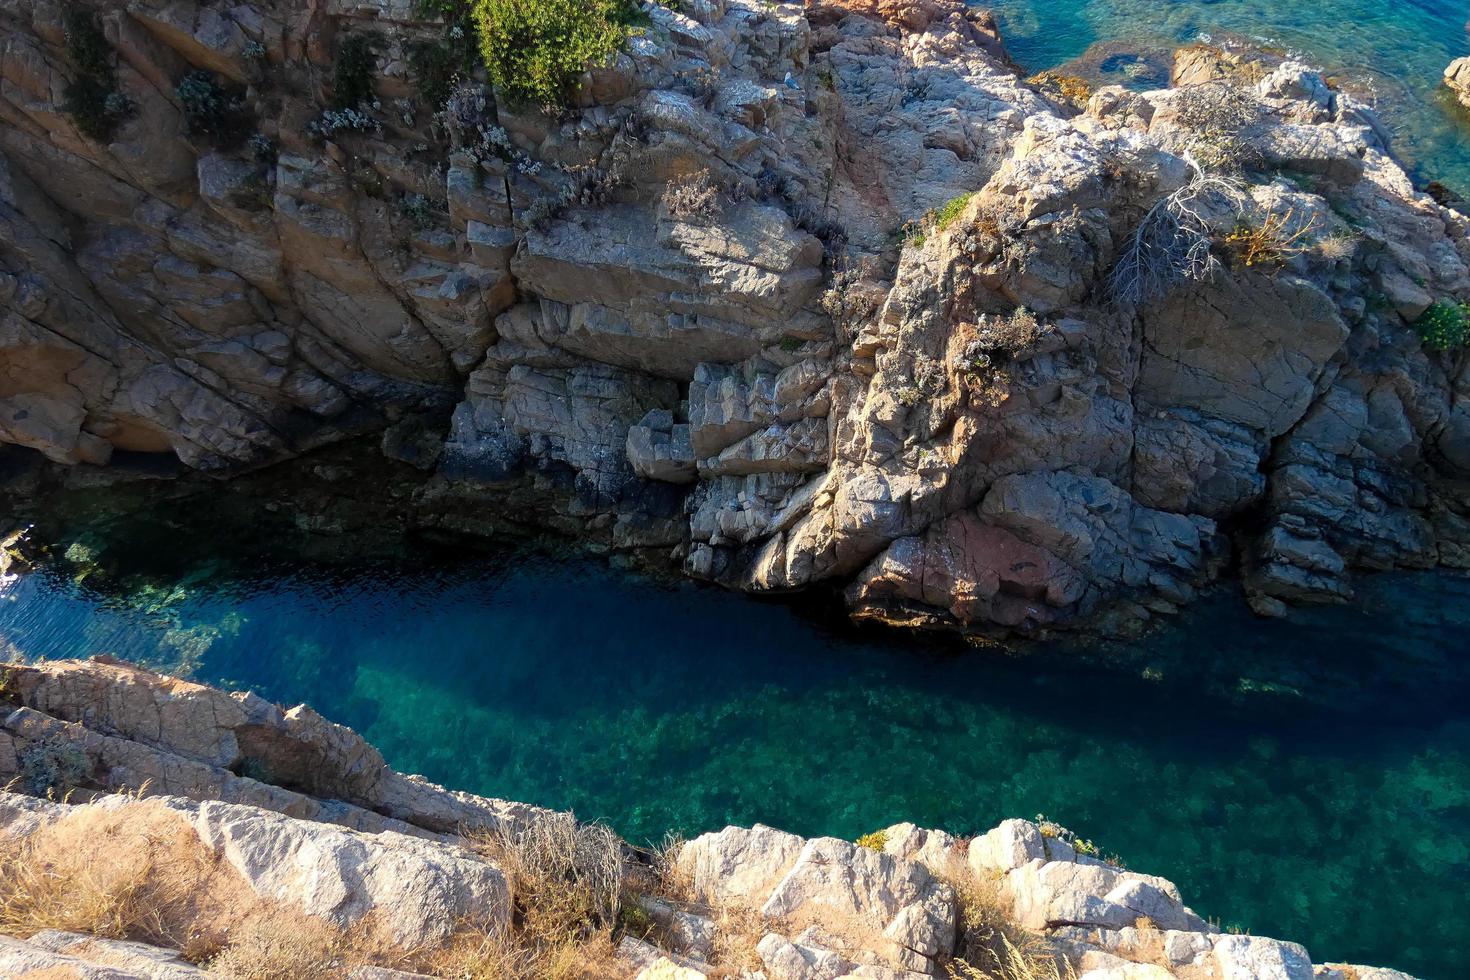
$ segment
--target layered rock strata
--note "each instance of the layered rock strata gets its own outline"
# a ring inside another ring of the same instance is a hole
[[[1178,608],[1223,574],[1241,574],[1259,611],[1352,597],[1354,570],[1470,564],[1470,428],[1464,359],[1425,344],[1413,325],[1433,306],[1470,300],[1468,219],[1413,187],[1369,110],[1303,66],[1183,50],[1171,89],[1078,93],[1020,79],[989,16],[956,0],[695,1],[647,7],[648,24],[613,62],[590,69],[565,114],[514,107],[474,80],[429,100],[416,53],[446,43],[447,25],[418,19],[405,3],[83,4],[113,61],[119,113],[105,139],[83,133],[66,95],[80,76],[75,15],[48,0],[19,0],[0,12],[0,285],[7,369],[0,377],[0,439],[83,473],[151,457],[225,473],[300,453],[324,441],[388,426],[384,450],[427,471],[417,501],[424,524],[475,532],[515,487],[552,501],[565,526],[615,547],[653,549],[694,576],[757,592],[839,587],[858,616],[967,631],[1034,633],[1073,625],[1126,633]],[[372,101],[344,108],[334,87],[348,53],[366,50]],[[199,113],[204,81],[228,108],[233,137]],[[692,208],[674,190],[713,188]]]

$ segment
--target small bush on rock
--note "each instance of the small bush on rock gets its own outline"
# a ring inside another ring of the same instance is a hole
[[[883,851],[887,843],[887,834],[885,830],[881,830],[860,836],[855,842],[858,846],[879,852]]]
[[[1433,350],[1445,351],[1462,349],[1470,337],[1470,304],[1439,300],[1429,307],[1416,321],[1414,325],[1426,347]]]
[[[90,760],[79,746],[65,740],[49,739],[32,744],[20,756],[20,777],[27,791],[33,795],[44,797],[63,796],[78,785],[91,769]]]
[[[204,70],[194,70],[185,75],[176,86],[175,92],[182,106],[189,133],[196,136],[202,136],[222,145],[238,143],[251,128],[251,119],[242,93],[226,85],[212,73]]]
[[[1114,301],[1125,306],[1137,306],[1162,298],[1184,281],[1205,281],[1212,278],[1220,264],[1212,252],[1210,212],[1221,207],[1232,208],[1239,212],[1244,196],[1241,187],[1233,180],[1209,174],[1196,163],[1192,177],[1184,186],[1156,202],[1144,216],[1109,278],[1109,290]]]
[[[478,32],[482,57],[495,87],[513,101],[556,109],[564,106],[580,75],[589,67],[607,63],[630,36],[641,11],[633,0],[473,0],[473,15]]]
[[[1272,213],[1259,225],[1241,224],[1225,238],[1225,244],[1247,268],[1268,265],[1279,265],[1294,256],[1301,254],[1308,249],[1304,242],[1312,233],[1316,224],[1316,216],[1312,215],[1305,221],[1293,221],[1295,214],[1293,208],[1282,214]]]
[[[77,71],[77,76],[68,83],[63,92],[63,108],[84,135],[97,142],[108,142],[119,123],[133,113],[133,103],[118,90],[114,53],[94,15],[90,10],[69,6],[63,12],[63,24],[67,53]]]
[[[1242,87],[1225,82],[1217,82],[1191,86],[1178,90],[1173,105],[1179,123],[1187,130],[1186,149],[1206,169],[1236,171],[1258,163],[1260,154],[1252,143],[1253,129],[1263,116],[1262,108],[1253,95]]]
[[[353,34],[344,38],[339,47],[334,64],[333,102],[338,109],[350,109],[372,104],[376,100],[373,85],[373,74],[376,69],[377,51],[381,43],[377,36],[370,34]]]
[[[707,221],[718,217],[722,210],[719,187],[712,178],[709,171],[705,169],[689,175],[672,179],[667,184],[661,198],[663,207],[669,216],[679,221],[702,220]]]

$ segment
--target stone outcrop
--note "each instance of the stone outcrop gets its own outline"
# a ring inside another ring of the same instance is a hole
[[[0,374],[0,440],[44,456],[65,485],[150,459],[221,473],[280,459],[353,433],[385,429],[384,452],[425,471],[408,522],[480,534],[501,518],[543,523],[681,566],[690,575],[758,593],[840,586],[858,617],[963,631],[1032,634],[1069,627],[1128,634],[1177,609],[1227,570],[1239,570],[1257,610],[1352,597],[1354,570],[1470,564],[1470,428],[1464,359],[1425,345],[1413,325],[1432,304],[1470,300],[1470,224],[1410,183],[1372,111],[1303,65],[1268,54],[1182,49],[1168,90],[1099,90],[1082,106],[1018,77],[990,16],[957,0],[708,0],[646,5],[649,22],[608,65],[591,66],[564,115],[513,105],[476,79],[426,98],[413,53],[447,43],[449,25],[420,19],[403,4],[84,4],[116,62],[116,93],[128,108],[104,140],[79,131],[64,95],[80,69],[55,4],[21,0],[0,13],[0,290],[6,370]],[[1181,199],[1197,247],[1138,290],[1138,246]],[[343,107],[327,82],[351,41],[368,39],[371,100]],[[178,92],[204,71],[241,128],[223,140]],[[707,190],[699,207],[680,202],[685,187]]]
[[[987,903],[985,937],[1003,921],[1034,950],[1059,959],[1081,980],[1412,980],[1393,970],[1313,963],[1303,946],[1265,937],[1221,933],[1189,909],[1172,881],[1118,867],[1095,856],[1097,849],[1054,824],[1012,819],[972,839],[900,823],[856,843],[825,837],[807,839],[768,827],[728,827],[681,844],[656,882],[661,891],[625,896],[652,925],[642,935],[622,932],[612,962],[596,968],[611,980],[699,980],[715,976],[755,980],[914,980],[945,975],[967,951],[975,903]],[[69,825],[91,834],[88,847],[124,846],[133,831],[183,862],[192,846],[231,884],[198,893],[210,900],[247,895],[271,912],[273,928],[289,913],[337,929],[376,929],[403,954],[433,950],[466,930],[493,937],[513,928],[513,907],[538,896],[512,893],[507,873],[457,836],[429,833],[408,823],[348,830],[326,799],[306,818],[278,813],[268,800],[248,803],[138,791],[118,796],[110,773],[97,766],[96,744],[72,737],[92,766],[51,768],[67,785],[29,788],[66,792],[68,803],[0,791],[0,854]],[[247,733],[235,711],[246,708],[260,718],[268,705],[251,694],[229,694],[105,661],[11,666],[2,693],[11,706],[9,756],[26,761],[57,750],[56,732],[32,742],[14,716],[39,716],[38,704],[77,720],[55,724],[133,744],[174,760],[200,755],[227,762]],[[178,980],[221,975],[172,949],[111,937],[43,930],[18,938],[0,934],[0,972],[7,976],[66,976],[97,980]],[[331,726],[331,744],[359,749],[317,752],[317,787],[346,786],[364,777],[364,743],[348,730]],[[465,813],[518,811],[526,822],[550,815],[535,808],[453,794]],[[366,963],[321,974],[359,980],[427,977]],[[495,833],[516,830],[484,823],[462,829]],[[104,815],[112,820],[100,836],[89,819]],[[434,825],[442,808],[425,803],[427,822]],[[172,869],[150,865],[149,874],[167,878]],[[22,778],[46,770],[23,763]],[[449,792],[424,786],[425,798]],[[730,961],[731,949],[750,959]]]
[[[507,832],[537,817],[538,808],[455,792],[390,769],[376,749],[351,730],[329,722],[303,704],[287,711],[250,693],[231,694],[100,657],[93,660],[8,665],[0,669],[0,786],[23,774],[20,759],[38,747],[73,751],[83,762],[88,783],[111,792],[129,792],[148,786],[154,793],[261,808],[299,819],[333,823],[359,831],[441,837],[472,829]]]
[[[1464,57],[1452,61],[1445,69],[1443,78],[1445,84],[1462,104],[1470,109],[1470,57]]]

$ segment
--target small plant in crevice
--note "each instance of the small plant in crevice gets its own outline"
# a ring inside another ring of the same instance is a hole
[[[339,44],[333,67],[333,105],[339,109],[359,109],[365,106],[373,106],[376,100],[373,84],[373,75],[377,66],[377,52],[382,42],[376,34],[359,33],[346,35]]]
[[[1044,838],[1057,840],[1073,849],[1077,854],[1102,860],[1115,867],[1122,868],[1122,862],[1114,855],[1104,857],[1100,848],[1092,840],[1082,838],[1072,831],[1042,814],[1038,814],[1035,819],[1038,829]]]
[[[97,142],[107,142],[121,122],[131,115],[134,109],[133,102],[118,89],[114,51],[92,11],[69,5],[63,11],[63,27],[67,53],[77,72],[76,77],[67,83],[63,95],[63,109],[85,136]]]
[[[1225,245],[1242,264],[1248,268],[1279,265],[1291,258],[1307,251],[1307,242],[1315,229],[1317,221],[1316,215],[1311,215],[1305,220],[1295,220],[1295,209],[1289,209],[1284,213],[1271,213],[1257,226],[1242,221],[1224,240]]]
[[[1465,347],[1470,335],[1470,304],[1437,299],[1415,322],[1414,326],[1426,348],[1438,351],[1453,351]]]
[[[442,204],[422,194],[411,193],[403,196],[398,203],[398,213],[418,230],[424,230],[434,226],[437,222],[439,214],[447,210]]]
[[[247,145],[252,155],[258,163],[267,165],[274,164],[278,156],[278,148],[273,140],[261,133],[257,132],[251,135],[247,141]]]
[[[681,221],[709,221],[718,217],[723,209],[719,187],[707,168],[699,171],[669,180],[661,196],[661,203],[665,212],[672,218]]]
[[[80,747],[69,741],[53,738],[36,742],[19,754],[19,777],[27,792],[39,797],[61,797],[78,785],[91,770],[90,760]]]
[[[973,324],[960,323],[955,334],[959,344],[951,362],[951,368],[973,405],[993,407],[1002,404],[1009,395],[1016,365],[1032,355],[1046,328],[1030,310],[1019,306],[1008,315],[984,314]]]
[[[860,836],[855,842],[858,846],[875,851],[883,851],[886,846],[888,838],[886,830],[881,830]]]
[[[561,190],[538,198],[524,213],[525,223],[532,228],[542,231],[572,206],[592,207],[603,206],[611,201],[616,190],[627,181],[620,161],[615,161],[608,169],[588,167],[570,173],[570,180]]]
[[[443,33],[437,40],[412,42],[407,48],[408,61],[419,95],[436,111],[443,107],[460,83],[472,77],[481,64],[476,33],[469,4],[460,0],[417,0],[415,11],[421,18],[441,20],[444,25]]]
[[[342,132],[352,132],[381,134],[382,126],[379,121],[367,113],[357,109],[327,109],[315,120],[307,124],[306,130],[309,135],[322,139],[330,139]]]
[[[905,223],[901,230],[903,240],[915,247],[922,247],[931,235],[948,230],[961,216],[975,195],[971,192],[956,197],[936,208],[932,208],[916,219]]]
[[[189,72],[176,84],[175,93],[181,104],[190,135],[203,137],[221,146],[236,145],[252,127],[252,119],[242,91],[222,81],[210,71],[198,69]]]

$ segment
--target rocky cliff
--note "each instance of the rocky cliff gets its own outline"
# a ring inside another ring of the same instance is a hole
[[[385,429],[384,449],[426,469],[415,503],[425,523],[473,530],[475,515],[532,498],[562,526],[620,547],[657,551],[696,576],[758,593],[837,585],[860,617],[972,631],[1035,631],[1077,625],[1124,632],[1175,609],[1220,575],[1241,575],[1258,610],[1351,597],[1353,569],[1470,565],[1470,414],[1462,345],[1470,287],[1468,219],[1412,187],[1372,112],[1299,64],[1192,48],[1180,52],[1170,90],[1090,92],[1067,77],[1019,78],[988,15],[954,0],[692,0],[653,6],[615,60],[590,67],[563,113],[519,107],[450,65],[463,52],[465,25],[422,17],[401,0],[82,3],[16,0],[0,11],[0,298],[5,308],[0,438],[81,473],[155,457],[227,475],[349,435]]]
[[[1275,939],[1222,932],[1186,907],[1174,883],[1103,860],[1097,847],[1051,823],[1010,820],[972,839],[902,823],[854,842],[797,836],[767,827],[730,827],[654,853],[630,848],[608,832],[543,809],[457,793],[393,771],[362,738],[301,706],[286,711],[251,694],[230,694],[102,659],[6,667],[0,679],[0,780],[29,794],[0,790],[0,973],[7,977],[176,980],[217,976],[242,980],[390,980],[430,975],[481,980],[704,980],[712,977],[748,980],[988,980],[1409,980],[1395,970],[1313,964],[1304,947]],[[594,880],[590,896],[570,887]]]

